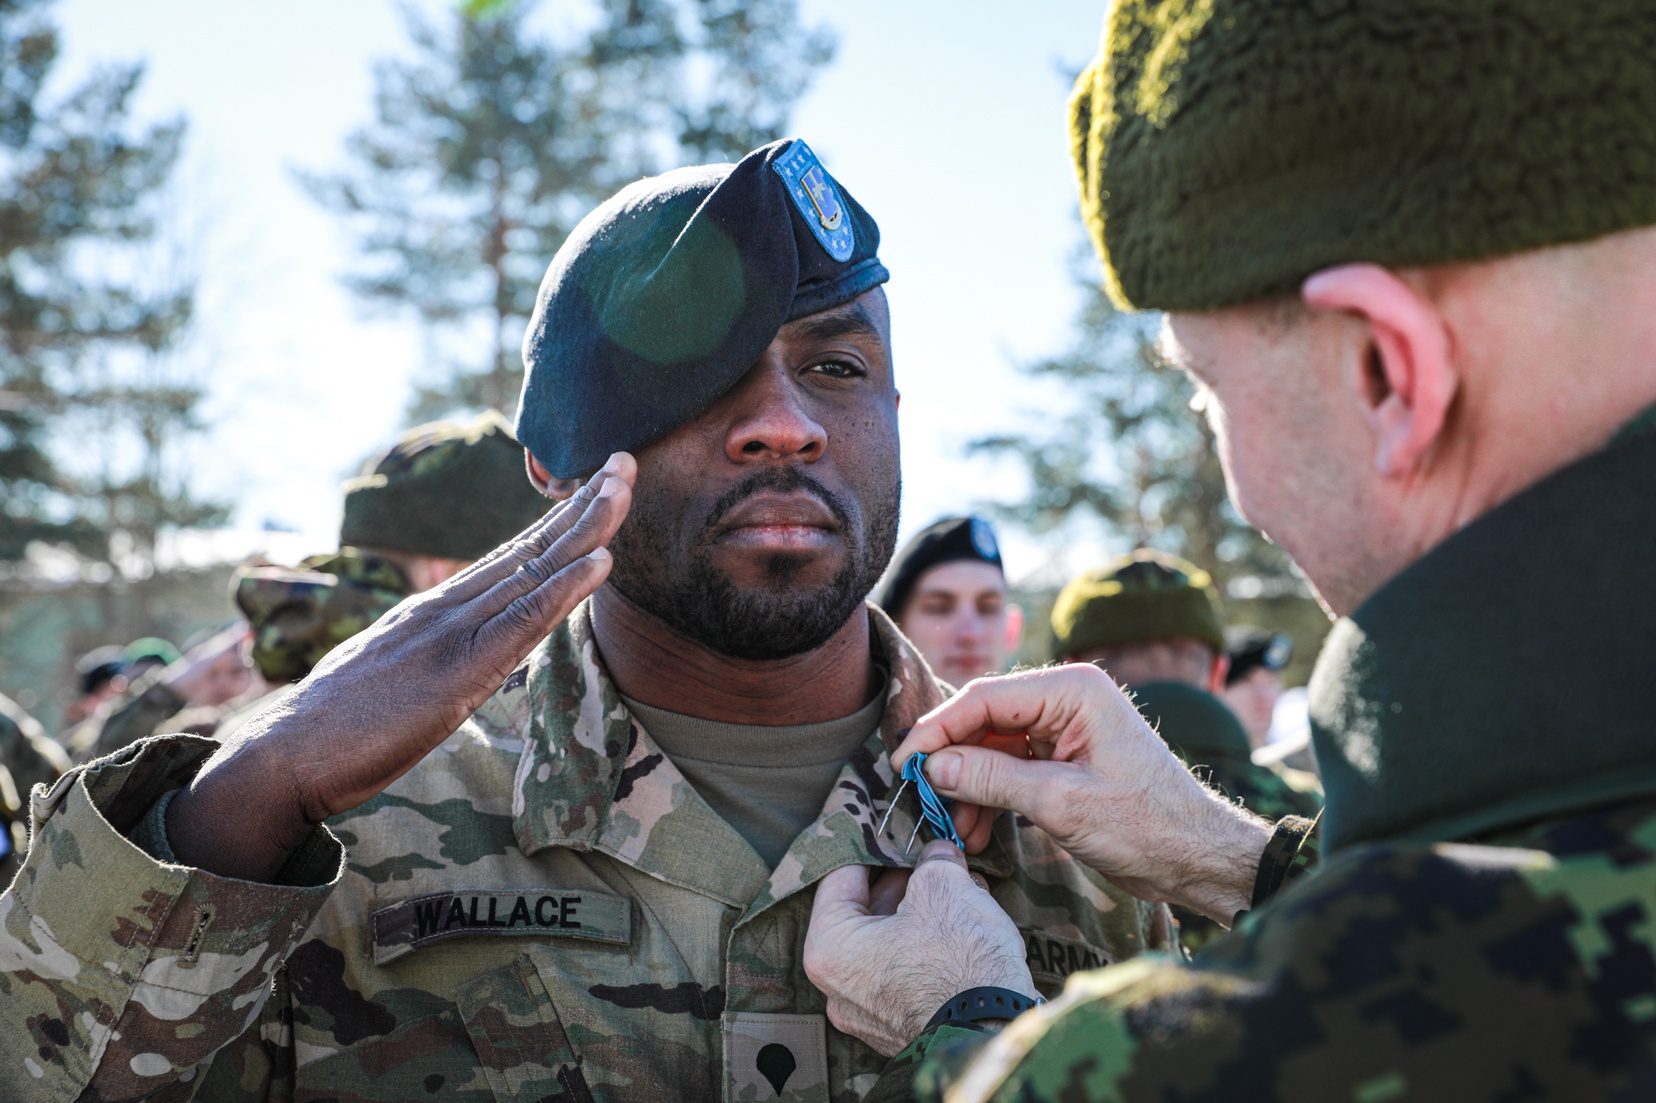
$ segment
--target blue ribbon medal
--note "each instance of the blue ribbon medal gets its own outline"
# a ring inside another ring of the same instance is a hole
[[[892,811],[908,785],[913,782],[919,798],[922,816],[917,819],[914,831],[904,851],[905,856],[911,849],[922,824],[928,824],[939,839],[947,839],[963,851],[964,845],[953,824],[947,808],[951,802],[939,796],[924,775],[923,768],[928,755],[916,752],[906,761],[901,773],[903,782],[889,804],[885,818],[881,822],[879,833],[883,833]]]

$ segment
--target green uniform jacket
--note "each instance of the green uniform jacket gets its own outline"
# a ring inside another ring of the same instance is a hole
[[[944,697],[917,654],[878,610],[868,612],[892,678],[882,729],[848,762],[819,819],[797,838],[774,872],[700,798],[627,712],[598,661],[584,604],[463,728],[379,797],[330,823],[278,878],[292,886],[247,884],[159,862],[129,842],[165,791],[187,781],[215,745],[193,737],[159,737],[68,775],[36,809],[37,841],[14,888],[0,899],[0,1074],[8,1099],[397,1100],[855,1100],[870,1090],[886,1062],[869,1048],[825,1024],[824,998],[803,975],[802,949],[816,880],[846,863],[897,867],[917,809],[905,794],[884,836],[875,834],[894,780],[887,755],[910,725]],[[1023,931],[1037,982],[1054,994],[1069,973],[1136,954],[1165,930],[1161,912],[1111,890],[1038,831],[1004,818],[988,851],[971,860]]]
[[[965,1101],[1420,1101],[1551,1100],[1579,1102],[1656,1099],[1656,681],[1649,672],[1655,616],[1656,435],[1625,439],[1523,492],[1432,550],[1334,628],[1311,683],[1312,722],[1328,800],[1321,824],[1323,862],[1184,967],[1145,960],[1073,977],[1061,999],[994,1034],[951,1027],[925,1034],[893,1062],[874,1097]]]

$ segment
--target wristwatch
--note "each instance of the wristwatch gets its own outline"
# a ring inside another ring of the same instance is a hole
[[[923,1029],[928,1030],[942,1023],[959,1023],[998,1019],[1011,1020],[1032,1007],[1043,1005],[1048,1001],[1039,996],[1030,997],[1008,989],[994,986],[983,986],[970,989],[950,999],[932,1016]]]

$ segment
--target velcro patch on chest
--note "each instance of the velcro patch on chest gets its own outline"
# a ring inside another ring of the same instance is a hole
[[[725,1103],[760,1103],[774,1099],[790,1103],[827,1103],[829,1093],[826,1049],[825,1016],[813,1014],[769,1014],[727,1011],[723,1016]]]
[[[631,943],[631,910],[628,898],[594,891],[549,888],[530,890],[461,890],[416,896],[375,912],[371,918],[374,962],[383,965],[427,943],[462,936],[505,936],[572,937],[622,945]]]
[[[1061,988],[1065,980],[1073,973],[1100,968],[1115,962],[1102,950],[1084,941],[1029,928],[1019,927],[1020,933],[1025,939],[1027,963],[1033,978],[1039,985],[1048,985]]]

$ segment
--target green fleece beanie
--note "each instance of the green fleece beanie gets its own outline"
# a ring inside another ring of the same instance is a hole
[[[1080,176],[1083,216],[1104,264],[1107,291],[1122,307],[1193,311],[1212,309],[1295,291],[1304,278],[1323,267],[1359,261],[1399,267],[1477,260],[1587,239],[1656,222],[1656,3],[1630,0],[1117,0],[1107,18],[1100,55],[1080,77],[1071,100],[1072,153]]]
[[[523,450],[500,415],[489,412],[470,422],[438,421],[408,431],[381,457],[347,483],[340,545],[382,549],[447,559],[476,560],[517,534],[547,510],[551,503],[528,482]]]
[[[1221,653],[1225,647],[1223,627],[1216,596],[1209,574],[1177,556],[1142,548],[1103,567],[1077,576],[1059,592],[1051,616],[1056,655],[1079,655],[1103,647],[1176,638],[1193,638],[1209,644]]]

